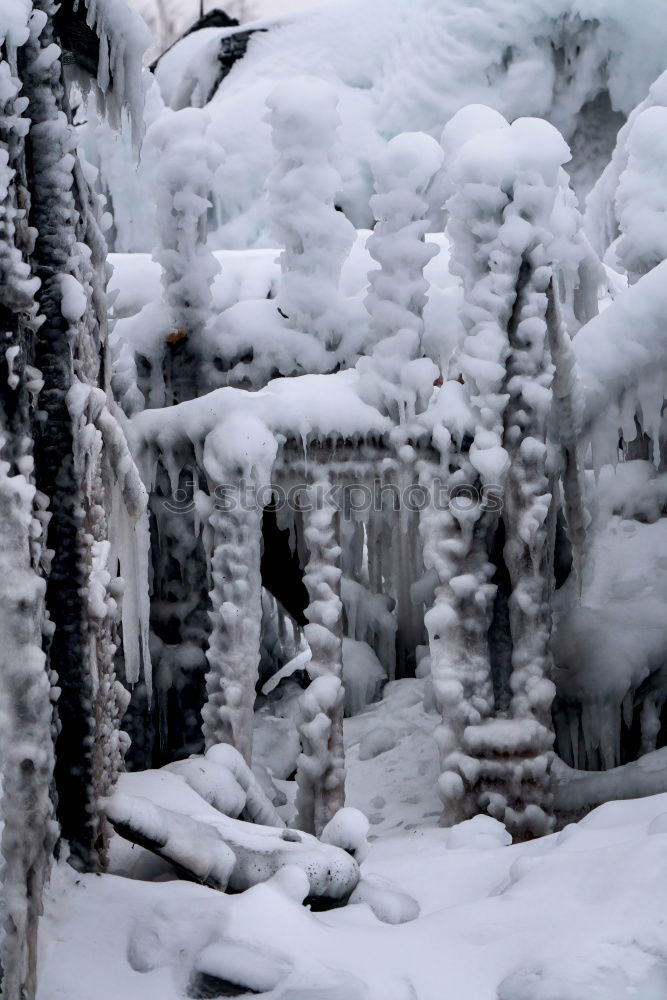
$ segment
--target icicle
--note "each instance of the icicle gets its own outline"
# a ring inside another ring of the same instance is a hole
[[[143,133],[143,111],[144,93],[142,77],[142,67],[143,53],[151,43],[150,33],[142,19],[129,5],[111,0],[86,0],[86,22],[97,34],[99,41],[99,52],[97,72],[97,84],[101,97],[110,104],[114,124],[119,123],[122,109],[126,107],[131,120],[133,141],[137,150]]]
[[[149,643],[150,603],[148,587],[149,530],[147,512],[132,517],[126,508],[123,500],[117,497],[113,510],[117,523],[115,538],[120,574],[124,582],[124,592],[122,606],[123,645],[126,679],[129,684],[137,684],[143,671],[149,705],[152,691],[152,673]]]

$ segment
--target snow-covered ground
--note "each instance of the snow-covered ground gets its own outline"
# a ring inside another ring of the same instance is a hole
[[[267,882],[234,896],[179,880],[158,865],[152,882],[110,875],[79,875],[62,863],[53,874],[43,925],[39,1000],[180,1000],[184,997],[264,996],[278,1000],[571,1000],[661,1000],[667,999],[667,920],[664,903],[667,880],[667,794],[603,806],[560,833],[514,847],[501,824],[482,816],[448,830],[438,826],[437,759],[431,732],[437,721],[423,680],[390,683],[382,700],[346,722],[348,802],[369,815],[371,847],[362,865],[358,901],[328,912],[314,912],[300,904],[304,888],[294,867],[283,868]]]

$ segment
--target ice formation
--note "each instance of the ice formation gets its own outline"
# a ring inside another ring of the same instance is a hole
[[[665,439],[663,78],[660,48],[665,26],[652,0],[641,23],[621,3],[520,1],[508,12],[494,1],[395,3],[381,18],[377,0],[346,0],[279,23],[255,23],[240,41],[233,28],[205,29],[175,46],[151,77],[139,67],[145,34],[123,4],[96,1],[67,11],[92,47],[95,88],[84,100],[63,72],[61,46],[76,63],[76,31],[66,33],[50,0],[13,0],[0,15],[0,265],[4,342],[0,357],[0,444],[2,687],[2,955],[4,990],[35,1000],[36,927],[57,839],[80,871],[112,870],[119,898],[195,899],[217,914],[243,914],[236,942],[214,920],[204,941],[183,942],[168,904],[124,950],[129,977],[169,967],[177,995],[244,989],[312,998],[320,996],[431,998],[425,963],[392,957],[382,975],[373,948],[346,973],[330,960],[329,941],[363,925],[382,943],[389,923],[408,946],[424,911],[441,937],[423,875],[484,852],[484,906],[523,904],[526,884],[540,894],[540,869],[564,872],[562,844],[586,834],[586,821],[524,852],[508,843],[549,833],[608,799],[660,793],[665,731]],[[523,998],[537,981],[555,996],[575,995],[548,955],[517,952],[480,979],[487,995]],[[423,842],[430,858],[421,871],[388,883],[389,832]],[[243,919],[257,936],[258,902],[269,901],[271,942],[251,966]],[[284,914],[320,947],[305,973],[280,923]],[[587,189],[586,165],[612,158],[588,200],[585,235],[570,180]],[[581,979],[599,993],[630,981],[614,967],[612,978]],[[349,907],[318,922],[303,901]],[[219,58],[221,41],[246,51],[232,69]],[[632,982],[653,989],[655,968],[649,962]],[[451,829],[436,842],[424,829],[438,819]],[[339,39],[353,12],[357,31],[344,47]],[[665,833],[659,811],[645,839]],[[132,251],[107,257],[104,229],[117,248]],[[640,846],[656,869],[660,849]],[[112,140],[119,119],[133,134]]]
[[[433,383],[440,373],[435,365],[422,355],[423,315],[428,284],[423,274],[425,266],[438,252],[437,246],[425,243],[424,237],[428,228],[426,190],[441,166],[443,155],[438,145],[429,135],[405,133],[394,138],[377,156],[374,166],[375,192],[370,202],[377,224],[367,244],[371,256],[381,267],[369,272],[369,291],[365,301],[370,318],[369,325],[374,348],[368,357],[360,360],[357,366],[362,375],[361,394],[400,425],[406,425],[405,433],[409,436],[417,414],[425,408],[433,392]]]
[[[207,654],[209,665],[207,684],[208,700],[203,712],[206,745],[229,742],[241,751],[247,763],[251,760],[255,686],[258,675],[261,613],[260,549],[261,533],[261,508],[244,509],[240,496],[232,495],[228,510],[213,507],[210,517],[211,535],[212,627]],[[246,417],[243,421],[231,421],[231,427],[213,430],[206,436],[203,459],[211,493],[215,498],[217,490],[239,480],[259,488],[268,483],[276,446],[271,434],[259,419]],[[246,442],[244,466],[239,466],[230,438]]]
[[[341,141],[335,164],[343,180],[339,203],[356,227],[372,225],[369,200],[373,188],[369,165],[383,142],[405,131],[425,131],[439,139],[443,126],[467,103],[488,104],[511,120],[523,116],[542,116],[561,130],[575,152],[572,172],[576,187],[585,195],[607,163],[619,128],[664,68],[665,25],[659,0],[643,0],[640,17],[621,0],[602,6],[598,0],[517,0],[509,10],[497,0],[486,0],[462,13],[459,0],[400,0],[387,9],[381,0],[340,0],[334,5],[281,19],[255,22],[248,38],[247,29],[209,28],[184,37],[157,66],[155,72],[166,103],[175,108],[206,101],[226,144],[227,160],[217,180],[215,196],[221,223],[213,237],[219,247],[265,246],[270,238],[264,190],[271,169],[270,130],[264,121],[266,99],[274,88],[308,74],[334,88],[338,97]],[[234,35],[248,44],[244,54],[221,79],[220,63]],[[128,216],[122,197],[122,177],[107,178],[119,215]]]
[[[267,100],[276,165],[267,182],[274,238],[283,249],[280,258],[282,278],[275,307],[288,326],[315,337],[329,353],[331,371],[338,365],[348,366],[362,350],[354,338],[354,303],[348,304],[339,292],[341,268],[355,241],[355,228],[336,208],[335,203],[341,187],[341,179],[331,161],[336,145],[336,130],[339,123],[336,91],[319,78],[297,77],[276,87]]]
[[[302,753],[297,764],[297,803],[299,828],[319,835],[332,817],[344,804],[343,702],[342,674],[343,666],[340,546],[336,534],[337,515],[327,498],[331,484],[327,476],[323,475],[314,481],[310,496],[312,512],[306,515],[305,536],[309,554],[304,577],[310,600],[306,613],[308,623],[304,630],[312,655],[308,668],[313,681],[301,698],[298,725],[302,743]]]

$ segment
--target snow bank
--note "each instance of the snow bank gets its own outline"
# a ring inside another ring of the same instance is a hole
[[[611,158],[586,200],[586,228],[597,253],[618,270],[629,272],[631,279],[635,280],[661,260],[660,249],[664,244],[663,200],[661,179],[664,168],[664,158],[660,156],[664,110],[667,105],[667,73],[662,73],[651,86],[648,93],[632,111],[627,122],[619,131]]]
[[[578,373],[585,395],[584,428],[591,428],[597,423],[596,441],[598,450],[595,460],[598,468],[616,456],[619,428],[628,442],[636,437],[634,414],[639,409],[643,429],[657,445],[666,378],[667,354],[667,339],[664,335],[664,317],[667,306],[667,264],[661,263],[616,299],[605,311],[585,325],[579,332],[573,343]]]
[[[640,14],[622,0],[602,4],[599,0],[516,0],[509,7],[498,0],[484,0],[472,6],[459,0],[397,0],[389,7],[381,0],[338,0],[252,34],[245,57],[235,64],[208,105],[228,153],[217,189],[222,211],[217,246],[266,245],[268,225],[264,190],[270,167],[270,133],[264,119],[266,98],[278,83],[307,74],[326,81],[338,94],[341,144],[333,163],[344,181],[340,203],[356,226],[368,225],[371,184],[368,165],[383,141],[407,130],[423,130],[438,138],[446,122],[466,103],[488,104],[511,120],[523,116],[545,116],[562,131],[575,148],[575,172],[585,189],[604,167],[623,117],[644,97],[652,81],[663,71],[667,32],[660,0],[644,0]],[[184,93],[208,94],[217,62],[218,43],[229,36],[229,29],[210,29],[197,44],[191,36],[174,46],[158,75],[166,99],[178,107]]]
[[[211,975],[221,995],[226,981],[246,990],[271,986],[279,997],[302,1000],[443,1000],[443,968],[451,995],[473,1000],[501,997],[505,1000],[626,1000],[631,996],[663,1000],[667,954],[663,930],[667,795],[606,805],[556,836],[512,847],[467,841],[467,848],[450,849],[445,831],[423,829],[392,836],[374,846],[364,866],[367,882],[361,884],[359,905],[314,914],[285,893],[279,877],[233,897],[184,882],[148,883],[109,876],[79,875],[60,865],[55,874],[43,926],[39,1000],[87,1000],[93,992],[98,1000],[180,1000],[200,972]],[[373,906],[386,919],[400,915],[398,893],[416,900],[421,912],[410,920],[390,927],[373,914]],[[102,932],[99,913],[106,917]]]

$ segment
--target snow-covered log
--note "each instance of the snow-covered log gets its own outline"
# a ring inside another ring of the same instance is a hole
[[[208,749],[205,757],[193,757],[169,765],[169,769],[180,776],[218,810],[234,818],[238,817],[249,822],[277,827],[284,826],[283,822],[257,780],[253,772],[239,752],[229,744],[215,744]],[[238,811],[230,807],[228,791],[231,782],[234,787],[234,795],[239,789]]]
[[[667,748],[647,753],[635,761],[603,771],[589,771],[570,768],[560,760],[555,761],[553,771],[554,808],[562,825],[575,822],[603,803],[663,794],[667,792]]]
[[[185,876],[222,891],[241,892],[270,878],[285,865],[296,865],[307,875],[310,899],[344,902],[359,881],[359,867],[351,852],[331,842],[321,842],[307,833],[283,828],[249,823],[223,815],[211,808],[202,800],[196,815],[190,815],[191,800],[179,802],[179,779],[163,772],[146,772],[124,777],[118,792],[105,802],[107,814],[116,831],[123,837],[152,851],[181,871]],[[153,775],[162,775],[160,784],[155,783]]]

